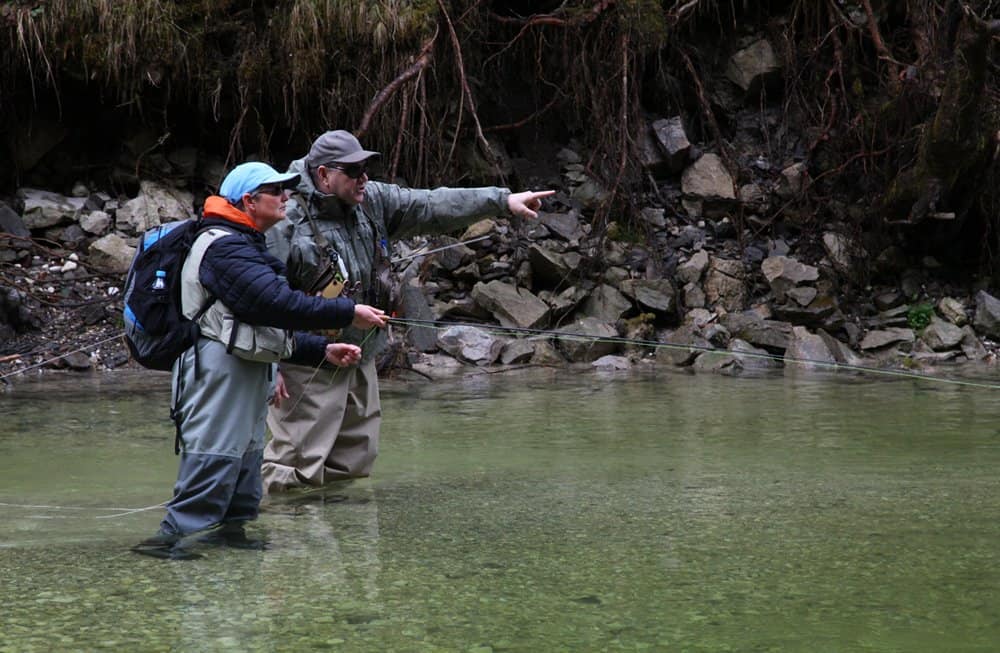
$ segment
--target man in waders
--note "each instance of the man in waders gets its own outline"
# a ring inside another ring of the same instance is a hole
[[[268,247],[275,256],[287,262],[289,282],[295,287],[329,296],[343,294],[385,309],[388,296],[389,240],[427,233],[448,233],[488,216],[536,217],[542,199],[555,191],[511,193],[508,189],[493,187],[461,189],[413,189],[368,180],[369,163],[380,154],[366,149],[346,130],[326,131],[314,141],[307,156],[292,163],[288,171],[301,177],[287,207],[288,222],[268,234]],[[265,450],[262,472],[265,493],[276,493],[300,486],[320,486],[333,481],[368,476],[378,451],[381,415],[375,357],[386,348],[387,336],[383,331],[372,334],[350,327],[343,330],[338,340],[359,345],[363,349],[361,364],[343,369],[316,371],[305,366],[283,363],[280,368],[283,383],[267,417],[272,436]]]
[[[298,182],[297,174],[281,174],[265,163],[251,162],[236,167],[225,177],[217,195],[205,199],[203,224],[180,273],[183,315],[196,321],[201,331],[197,343],[182,353],[173,366],[174,417],[183,449],[173,495],[157,534],[132,548],[137,553],[171,559],[198,557],[182,547],[184,537],[216,527],[202,539],[211,543],[242,548],[262,548],[263,542],[246,537],[243,524],[257,517],[262,491],[260,474],[267,400],[275,378],[274,363],[282,358],[305,365],[350,365],[360,360],[360,348],[344,343],[328,343],[326,338],[305,332],[291,333],[293,327],[308,330],[352,326],[363,329],[385,326],[385,313],[347,298],[327,299],[292,290],[284,279],[284,265],[266,252],[264,232],[284,219],[289,187]]]

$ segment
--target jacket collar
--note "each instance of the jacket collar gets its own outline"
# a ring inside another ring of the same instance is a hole
[[[259,233],[260,231],[250,216],[237,208],[224,198],[220,196],[209,196],[205,201],[203,212],[204,217],[224,220],[250,229]]]

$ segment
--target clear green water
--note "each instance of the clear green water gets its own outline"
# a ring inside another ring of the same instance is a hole
[[[165,384],[111,381],[18,387],[0,401],[0,651],[245,651],[997,651],[1000,643],[1000,408],[997,391],[913,382],[821,377],[737,379],[712,375],[641,378],[593,373],[486,376],[432,385],[386,385],[382,452],[373,479],[270,505],[252,530],[272,541],[268,552],[208,549],[203,560],[170,563],[134,555],[127,548],[156,529],[162,511],[126,512],[167,499],[176,471]]]

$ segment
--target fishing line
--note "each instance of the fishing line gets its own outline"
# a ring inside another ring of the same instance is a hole
[[[319,373],[323,368],[324,361],[320,361],[309,378],[303,386],[302,391],[288,410],[281,418],[277,420],[279,424],[284,421],[285,417],[293,412],[306,394],[306,391]],[[376,329],[372,327],[358,345],[363,350],[364,343],[375,333]],[[336,366],[332,372],[330,379],[331,384],[336,377],[341,370],[343,367]]]
[[[599,336],[550,330],[521,327],[511,327],[473,323],[450,322],[391,317],[389,322],[409,326],[443,330],[456,326],[472,327],[493,333],[544,336],[559,340],[602,342],[632,345],[657,349],[664,349],[688,352],[694,351],[715,355],[723,355],[814,366],[835,371],[844,370],[894,377],[915,379],[955,385],[991,389],[1000,389],[1000,384],[987,383],[922,374],[903,370],[885,369],[805,358],[788,357],[769,353],[737,352],[689,344],[684,344],[611,336]]]
[[[106,515],[97,515],[93,518],[100,519],[109,519],[151,510],[164,506],[170,501],[168,500],[155,505],[139,508],[107,507],[92,507],[68,506],[17,504],[0,502],[0,507],[43,510],[70,511],[88,511],[113,512],[116,514]]]
[[[55,357],[41,362],[0,376],[0,382],[8,378],[52,363],[72,354],[96,347],[121,337],[125,334],[123,331],[102,340],[82,346],[76,349],[59,355]]]

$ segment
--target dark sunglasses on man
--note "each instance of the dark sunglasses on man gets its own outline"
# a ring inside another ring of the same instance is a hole
[[[333,163],[326,167],[338,170],[344,173],[349,179],[357,179],[366,174],[369,170],[367,162],[357,164],[343,164]]]

